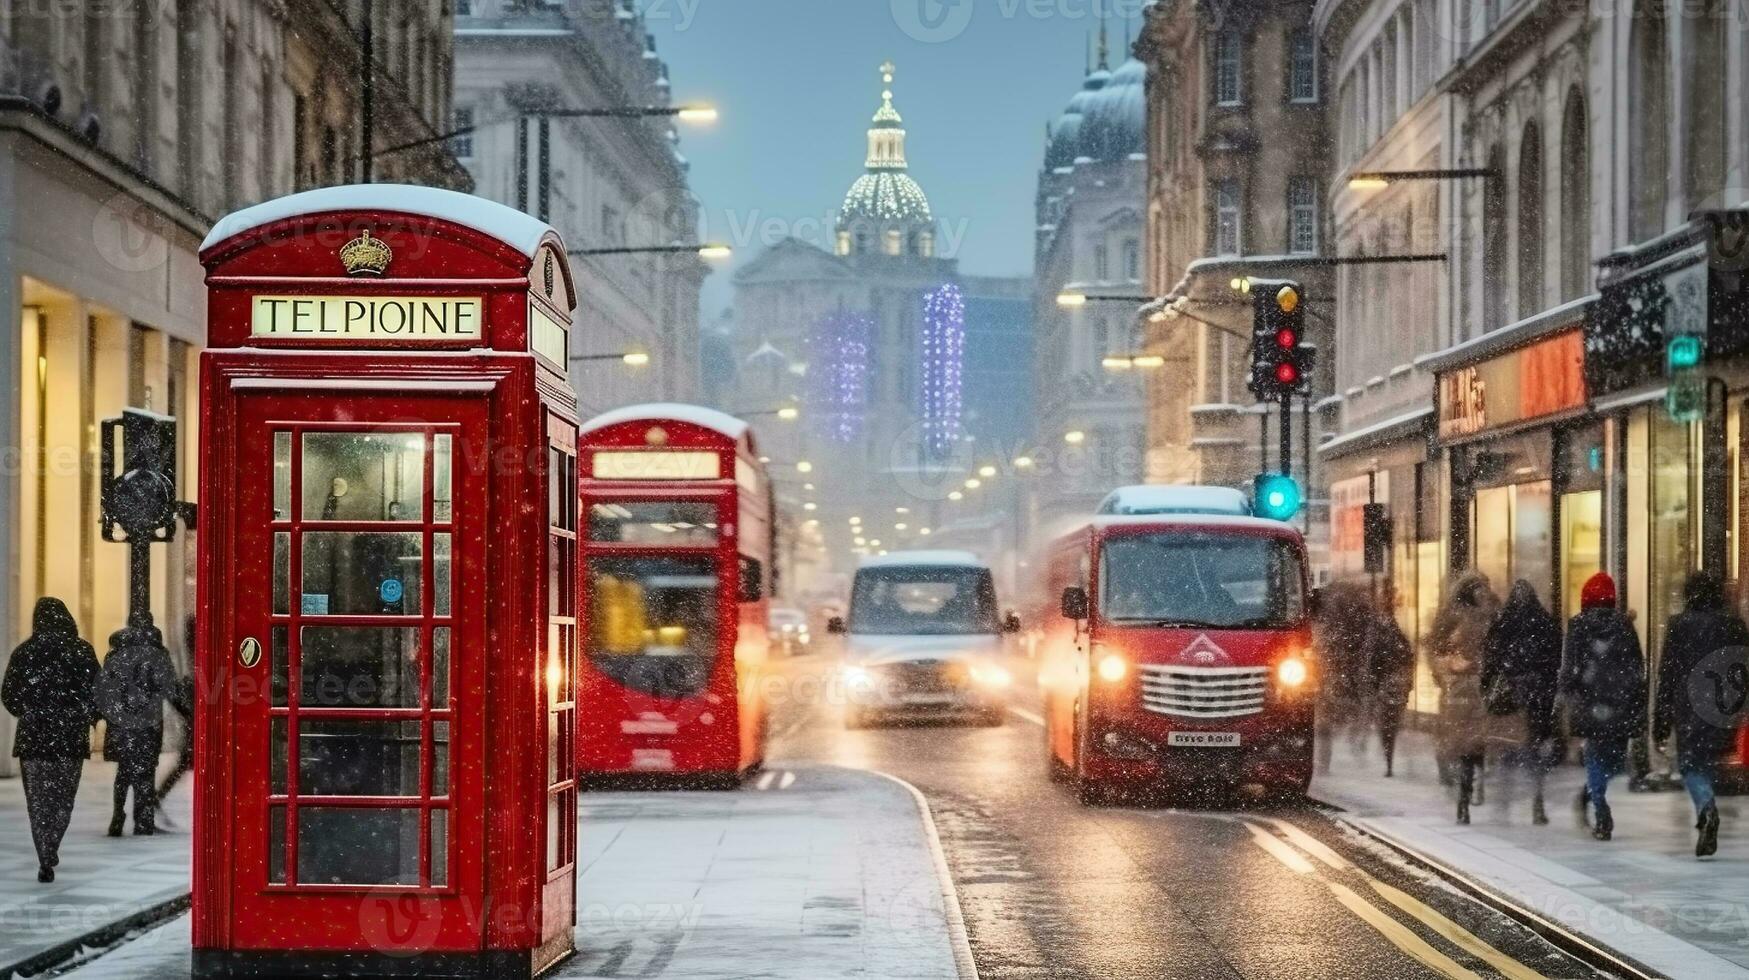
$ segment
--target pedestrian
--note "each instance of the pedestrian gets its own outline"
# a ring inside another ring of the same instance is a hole
[[[1616,585],[1608,573],[1598,572],[1586,581],[1581,592],[1581,611],[1569,623],[1558,694],[1568,709],[1571,734],[1585,740],[1583,755],[1587,779],[1583,801],[1588,800],[1595,813],[1592,836],[1604,842],[1612,838],[1613,820],[1606,796],[1608,781],[1624,769],[1630,739],[1645,729],[1647,688],[1641,645],[1631,622],[1617,607]]]
[[[176,761],[170,772],[166,774],[156,787],[156,797],[159,807],[157,815],[158,823],[174,829],[174,825],[162,805],[169,792],[192,769],[193,749],[193,725],[194,685],[193,678],[185,676],[179,678],[171,706],[183,719],[180,742]]]
[[[147,836],[156,833],[156,766],[163,747],[164,703],[177,698],[179,686],[171,659],[158,630],[150,625],[131,625],[113,633],[98,683],[98,709],[107,724],[103,747],[105,759],[116,764],[113,812],[107,835],[118,838],[124,830],[126,801],[131,790],[134,798],[134,834]]]
[[[1484,704],[1479,676],[1487,634],[1496,619],[1500,603],[1485,574],[1473,569],[1459,574],[1452,582],[1435,617],[1430,634],[1431,666],[1435,682],[1440,688],[1439,738],[1442,750],[1457,766],[1458,801],[1456,819],[1459,824],[1469,824],[1471,802],[1479,802],[1477,778],[1485,759],[1488,740],[1492,732],[1492,719]]]
[[[38,882],[47,883],[54,881],[59,848],[70,821],[85,759],[90,755],[90,729],[95,721],[95,690],[99,667],[92,646],[79,637],[77,625],[63,601],[45,596],[35,603],[31,635],[14,651],[0,685],[0,703],[19,720],[12,754],[20,759],[28,817],[39,863]]]
[[[1388,601],[1381,606],[1372,606],[1364,652],[1370,695],[1384,759],[1384,776],[1390,779],[1393,775],[1395,745],[1412,683],[1414,660],[1413,647],[1391,612]]]
[[[1522,579],[1515,582],[1486,638],[1480,683],[1491,714],[1516,716],[1523,724],[1523,749],[1533,781],[1532,822],[1537,825],[1548,824],[1544,795],[1545,778],[1556,748],[1555,707],[1563,650],[1560,623],[1543,605],[1532,583]]]
[[[1685,610],[1670,619],[1666,628],[1656,688],[1653,733],[1661,755],[1672,732],[1676,735],[1676,764],[1696,808],[1697,830],[1696,857],[1706,857],[1716,853],[1719,822],[1713,786],[1719,762],[1734,745],[1735,724],[1742,705],[1727,703],[1726,697],[1741,697],[1742,680],[1749,672],[1749,629],[1737,614],[1727,608],[1722,582],[1712,574],[1697,571],[1685,582]]]
[[[1314,738],[1318,772],[1329,772],[1335,738],[1343,733],[1364,738],[1364,726],[1359,723],[1364,705],[1365,681],[1365,645],[1368,628],[1369,599],[1363,587],[1355,583],[1334,583],[1319,590],[1314,621],[1314,642],[1321,670]]]

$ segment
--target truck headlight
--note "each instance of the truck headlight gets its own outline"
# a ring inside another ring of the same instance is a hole
[[[1101,680],[1113,684],[1120,682],[1127,674],[1128,664],[1122,656],[1116,653],[1106,653],[1098,658],[1095,667],[1096,673]]]
[[[976,664],[971,669],[971,675],[974,681],[981,686],[993,688],[1007,688],[1012,682],[1012,675],[1006,668],[995,664]]]
[[[1288,688],[1299,688],[1309,679],[1309,668],[1305,660],[1298,656],[1288,656],[1277,665],[1276,672],[1277,679],[1282,686]]]
[[[871,673],[865,668],[849,664],[842,669],[842,678],[847,688],[857,692],[866,692],[874,688],[874,679]]]

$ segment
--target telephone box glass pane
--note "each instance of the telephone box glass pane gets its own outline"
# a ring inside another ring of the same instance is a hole
[[[377,532],[323,531],[302,534],[302,612],[306,615],[419,615],[418,593],[420,576],[421,534],[417,532]],[[442,563],[447,578],[447,559]]]
[[[432,535],[433,561],[433,616],[450,616],[451,535],[444,533],[436,533]]]
[[[286,807],[282,806],[271,806],[269,810],[268,876],[269,883],[281,884],[285,883],[285,842]]]
[[[273,520],[288,520],[291,515],[292,478],[291,467],[291,432],[274,432],[274,455]]]
[[[354,708],[420,707],[421,675],[419,652],[419,630],[415,627],[305,627],[301,629],[300,705],[307,707]]]
[[[301,484],[304,520],[376,521],[423,521],[425,436],[421,433],[356,433],[306,432],[303,436]]]
[[[447,434],[438,434],[433,437],[433,519],[439,523],[452,521],[452,485],[451,478],[452,437]]]
[[[625,501],[593,504],[589,517],[589,537],[591,541],[659,546],[703,546],[716,544],[719,536],[716,506],[710,503],[676,502]]]
[[[283,716],[272,718],[270,722],[270,746],[269,750],[270,790],[274,795],[285,795],[287,791],[287,778],[289,751],[287,732],[287,719]]]
[[[270,657],[271,661],[271,697],[270,704],[275,707],[282,707],[288,704],[289,690],[289,633],[287,627],[277,626],[271,629]]]
[[[299,722],[299,794],[323,796],[395,796],[416,797],[420,794],[421,726],[419,721],[379,721],[319,720],[304,718]]]
[[[276,532],[273,536],[273,578],[272,589],[273,613],[279,615],[289,614],[289,577],[290,534],[286,532]]]
[[[419,881],[421,811],[415,808],[301,807],[298,814],[298,882],[309,884],[356,884],[417,885]]]
[[[435,887],[447,886],[447,861],[448,851],[447,828],[447,810],[437,809],[431,811],[430,844],[430,884]]]
[[[431,795],[435,797],[447,796],[449,791],[449,757],[450,723],[443,721],[433,723],[432,747],[433,757],[433,767],[431,787]]]
[[[432,691],[431,704],[434,710],[442,710],[449,707],[450,631],[450,627],[435,627],[432,633]]]
[[[591,586],[589,592],[591,635],[588,653],[597,668],[620,685],[660,697],[691,697],[700,693],[708,681],[717,651],[718,578],[713,557],[616,557],[591,559],[588,564]]]
[[[561,845],[563,824],[561,818],[562,810],[560,794],[552,794],[547,797],[546,820],[547,837],[546,842],[546,867],[549,872],[555,870],[561,865],[562,851]]]

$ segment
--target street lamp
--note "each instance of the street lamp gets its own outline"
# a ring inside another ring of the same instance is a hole
[[[1076,308],[1084,306],[1091,302],[1131,302],[1139,304],[1154,301],[1154,297],[1132,294],[1093,294],[1076,291],[1063,291],[1056,296],[1057,305],[1067,308]]]
[[[1432,180],[1448,180],[1478,178],[1497,178],[1500,172],[1492,168],[1457,168],[1453,169],[1434,169],[1358,172],[1351,175],[1347,187],[1352,190],[1380,189],[1398,182]]]
[[[1071,445],[1079,445],[1085,441],[1085,432],[1078,430],[1071,430],[1063,435],[1064,442]]]
[[[666,254],[694,254],[704,259],[721,259],[729,257],[733,254],[731,246],[715,243],[701,243],[699,244],[678,244],[662,246],[632,246],[573,249],[567,254],[580,257],[592,257],[616,255]]]
[[[775,417],[784,421],[796,421],[800,415],[799,407],[792,405],[787,405],[776,408],[748,411],[736,413],[743,419],[759,417]]]
[[[1124,371],[1132,369],[1150,370],[1163,367],[1166,359],[1160,355],[1139,354],[1108,356],[1102,359],[1102,365],[1105,369],[1113,371]]]
[[[560,109],[530,110],[462,126],[440,134],[424,137],[363,154],[366,160],[449,140],[470,134],[489,126],[530,118],[619,118],[674,117],[683,122],[702,124],[716,121],[718,114],[714,107],[707,105],[684,105],[680,106],[630,106]]]
[[[986,479],[995,477],[998,471],[996,467],[992,465],[985,465],[980,467],[978,475]]]
[[[627,352],[573,355],[568,358],[572,363],[618,361],[632,367],[640,367],[647,366],[651,359],[649,354],[641,351],[631,351]]]
[[[1013,459],[1013,465],[1018,469],[1031,469],[1035,464],[1035,460],[1029,456],[1023,455]]]

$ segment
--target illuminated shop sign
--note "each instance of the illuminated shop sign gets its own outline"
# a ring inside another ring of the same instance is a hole
[[[1456,439],[1585,406],[1588,398],[1584,375],[1584,345],[1582,333],[1574,328],[1507,354],[1440,374],[1438,381],[1439,436],[1443,439]]]

